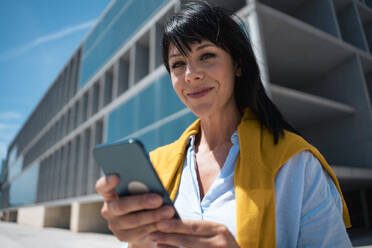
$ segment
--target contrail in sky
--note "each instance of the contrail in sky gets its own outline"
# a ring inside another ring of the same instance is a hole
[[[50,41],[57,40],[78,31],[86,29],[91,27],[95,24],[96,20],[97,19],[94,19],[75,26],[67,27],[63,29],[53,33],[42,36],[24,45],[17,48],[11,50],[2,54],[0,54],[0,62],[2,62],[21,55],[26,52],[42,44],[46,43]]]

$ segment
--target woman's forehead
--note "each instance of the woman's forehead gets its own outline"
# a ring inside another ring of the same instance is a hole
[[[174,56],[177,55],[177,56],[182,55],[186,55],[186,56],[191,52],[197,51],[209,46],[214,47],[216,47],[216,45],[210,41],[205,39],[202,39],[204,40],[190,42],[182,46],[183,51],[180,51],[180,50],[172,41],[169,46],[169,50],[168,55],[169,53],[169,59]],[[185,54],[182,53],[184,52]]]

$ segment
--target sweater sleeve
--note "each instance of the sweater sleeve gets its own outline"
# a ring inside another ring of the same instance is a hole
[[[332,180],[324,170],[318,160],[308,151],[303,151],[291,158],[279,171],[275,181],[276,209],[276,225],[277,247],[352,247],[343,222],[342,215],[342,205],[341,198]]]

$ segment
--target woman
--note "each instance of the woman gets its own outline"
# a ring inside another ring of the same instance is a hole
[[[319,152],[296,134],[294,129],[287,123],[265,93],[256,61],[246,34],[236,22],[220,8],[198,2],[185,5],[183,9],[168,20],[165,26],[163,42],[163,54],[164,64],[171,76],[173,88],[183,102],[199,119],[186,130],[178,140],[171,144],[157,149],[149,154],[152,162],[169,193],[182,220],[171,219],[175,211],[170,206],[163,206],[159,196],[151,194],[124,197],[119,199],[113,190],[118,182],[118,177],[114,175],[99,179],[96,189],[104,198],[102,214],[108,221],[109,227],[120,240],[128,242],[130,247],[150,247],[155,244],[161,247],[351,247],[345,228],[350,222],[337,180],[327,163]]]

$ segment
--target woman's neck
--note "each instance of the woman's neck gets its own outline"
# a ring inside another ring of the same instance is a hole
[[[203,147],[203,150],[208,150],[212,151],[216,148],[227,143],[231,143],[230,139],[232,135],[236,129],[241,119],[241,115],[237,107],[234,106],[229,108],[227,107],[222,111],[206,117],[205,118],[201,117],[201,124],[200,126],[201,130],[197,139],[197,144],[198,148]]]

